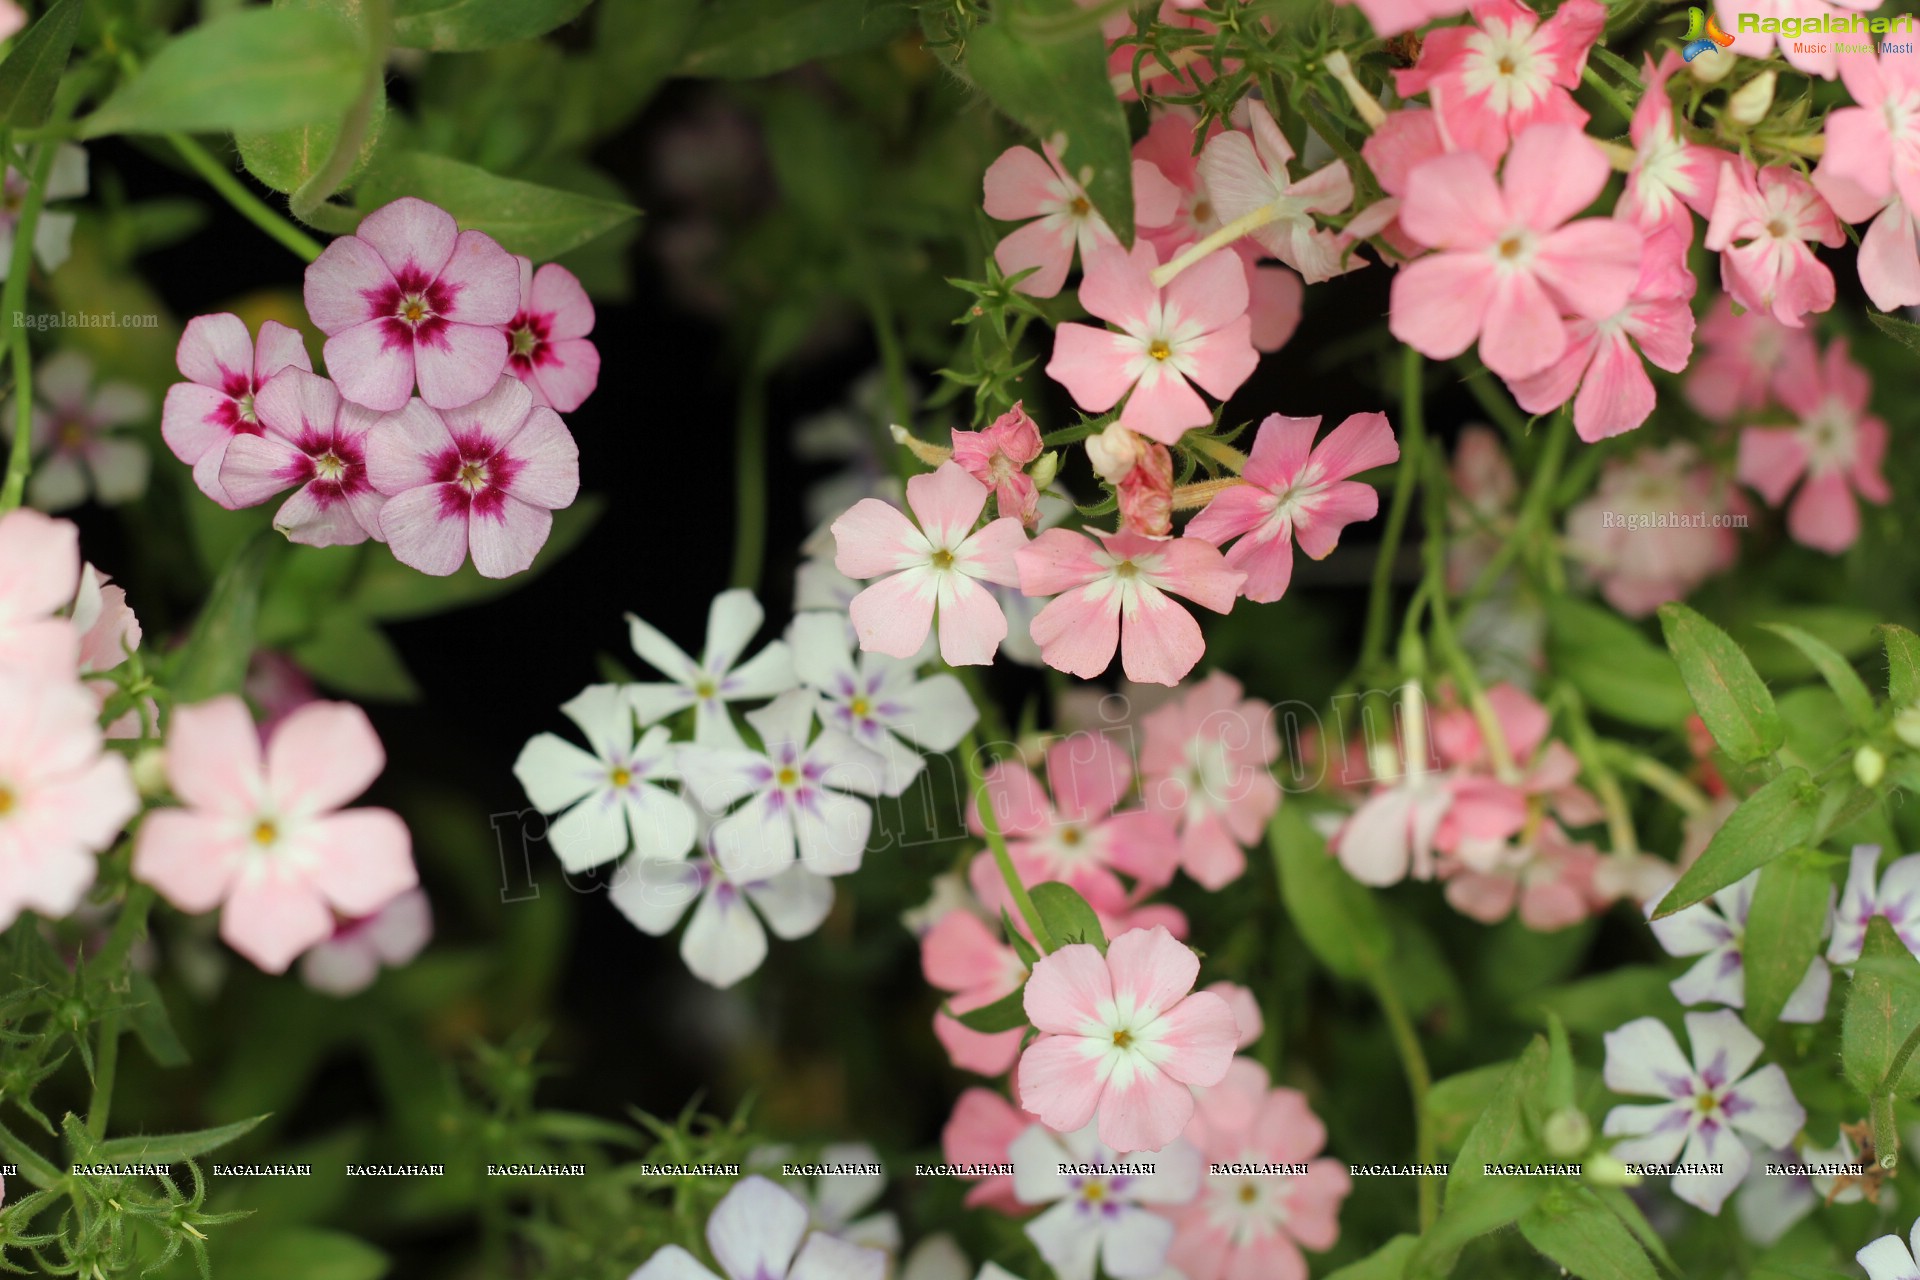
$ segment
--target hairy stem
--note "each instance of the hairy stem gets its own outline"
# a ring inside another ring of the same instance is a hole
[[[322,251],[321,244],[274,211],[193,138],[180,132],[163,135],[187,163],[235,209],[274,239],[309,263],[317,259]]]

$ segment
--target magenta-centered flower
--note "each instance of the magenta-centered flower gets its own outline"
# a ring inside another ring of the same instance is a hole
[[[380,515],[380,531],[401,563],[439,577],[456,571],[470,553],[480,575],[500,579],[527,569],[551,532],[552,512],[570,505],[578,493],[578,449],[568,430],[553,409],[535,406],[530,390],[515,378],[501,377],[486,396],[462,407],[441,412],[416,399],[383,420],[367,439],[367,468],[374,487],[389,498]]]
[[[586,338],[595,325],[593,305],[577,278],[563,266],[548,262],[535,271],[529,258],[519,256],[519,308],[504,327],[509,343],[507,370],[531,389],[536,403],[566,413],[578,408],[596,386],[601,362],[597,347]]]
[[[494,239],[478,231],[460,231],[451,214],[425,201],[405,196],[364,217],[354,235],[337,238],[305,271],[305,303],[314,324],[329,336],[322,353],[329,372],[347,400],[384,412],[404,407],[417,379],[421,399],[436,409],[454,409],[487,395],[506,368],[510,349],[506,328],[519,310],[519,272],[515,260]]]
[[[299,487],[274,516],[274,527],[295,542],[316,546],[349,545],[380,537],[379,518],[386,499],[372,488],[366,465],[367,438],[381,415],[342,399],[331,380],[291,368],[265,385],[254,400],[260,433],[235,435],[227,446],[217,481],[227,507],[251,507],[290,487]]]
[[[217,477],[230,441],[238,435],[258,435],[261,430],[254,398],[267,381],[285,368],[312,372],[311,361],[299,332],[275,321],[262,321],[257,343],[238,316],[224,313],[194,317],[186,326],[176,350],[176,365],[187,381],[170,386],[162,408],[161,437],[179,460],[192,466],[196,487],[217,502],[224,499]]]

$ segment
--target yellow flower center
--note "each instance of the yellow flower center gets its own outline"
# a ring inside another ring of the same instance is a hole
[[[278,830],[274,821],[262,819],[256,825],[251,836],[255,843],[262,846],[269,846],[275,842],[278,836]]]
[[[706,700],[713,698],[718,690],[712,681],[703,679],[696,683],[694,690],[699,699]]]
[[[1171,357],[1171,350],[1169,344],[1163,339],[1155,339],[1149,347],[1148,354],[1157,361],[1163,361]]]
[[[337,480],[343,475],[347,464],[334,453],[330,451],[315,460],[316,476],[326,480]]]
[[[776,780],[781,787],[791,787],[797,784],[799,776],[796,770],[789,766],[781,768],[776,775]]]
[[[484,464],[477,462],[466,462],[461,465],[457,477],[457,483],[473,491],[483,487],[487,484],[488,473]]]
[[[524,357],[531,356],[538,344],[538,340],[531,330],[525,327],[512,331],[511,340],[511,351],[513,355]]]
[[[624,789],[632,783],[632,773],[624,767],[615,767],[610,774],[610,780],[615,789]]]
[[[13,791],[4,785],[0,785],[0,816],[6,816],[15,806],[16,800]]]
[[[857,696],[849,703],[849,710],[855,718],[866,719],[871,713],[871,704],[867,698]]]
[[[934,550],[930,558],[930,562],[935,569],[945,570],[952,568],[954,561],[954,557],[950,551],[944,549]]]
[[[1062,845],[1072,847],[1079,845],[1083,837],[1080,829],[1069,825],[1061,833],[1059,838]]]
[[[1124,1049],[1130,1046],[1133,1041],[1132,1033],[1125,1028],[1113,1031],[1112,1042],[1115,1047]]]
[[[1510,236],[1501,242],[1499,249],[1500,255],[1506,259],[1513,259],[1519,256],[1523,247],[1521,239],[1516,236]]]
[[[1242,1204],[1252,1205],[1258,1198],[1258,1191],[1252,1183],[1243,1183],[1238,1193],[1238,1198]]]
[[[1711,1093],[1703,1093],[1697,1096],[1696,1103],[1697,1109],[1704,1114],[1713,1112],[1719,1105],[1716,1097]]]
[[[1106,1194],[1104,1184],[1099,1182],[1090,1182],[1082,1190],[1083,1199],[1090,1203],[1097,1203],[1104,1199]]]
[[[401,316],[407,323],[417,325],[426,317],[427,310],[423,301],[417,297],[407,298],[402,308]]]
[[[1072,200],[1070,208],[1075,217],[1083,218],[1091,214],[1092,206],[1086,196],[1080,194]]]
[[[1136,577],[1139,571],[1137,566],[1131,559],[1122,561],[1113,568],[1116,576],[1125,579],[1130,579]]]

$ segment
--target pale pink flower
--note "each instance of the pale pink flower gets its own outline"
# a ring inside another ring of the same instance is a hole
[[[708,1247],[722,1271],[719,1278],[678,1244],[662,1247],[629,1280],[771,1280],[886,1280],[889,1256],[881,1250],[855,1245],[810,1228],[808,1207],[795,1194],[764,1177],[751,1175],[735,1184],[710,1215],[705,1232]]]
[[[1731,298],[1721,293],[1699,325],[1695,336],[1700,349],[1690,366],[1682,387],[1690,404],[1704,416],[1723,422],[1736,416],[1757,412],[1772,403],[1783,369],[1794,367],[1800,357],[1792,353],[1802,347],[1809,355],[1816,353],[1814,336],[1804,327],[1786,327],[1765,311],[1736,310]]]
[[[1568,221],[1599,194],[1610,172],[1604,155],[1577,127],[1548,125],[1528,130],[1515,140],[1499,186],[1486,159],[1474,152],[1450,152],[1413,170],[1399,215],[1401,228],[1415,240],[1439,250],[1400,268],[1391,290],[1390,327],[1394,335],[1429,357],[1451,360],[1479,339],[1482,362],[1508,380],[1538,372],[1560,357],[1568,342],[1560,315],[1611,316],[1625,305],[1638,275],[1642,239],[1630,225],[1609,219]]]
[[[1469,0],[1336,0],[1336,3],[1350,3],[1361,9],[1378,35],[1385,37],[1401,34],[1434,20],[1450,17],[1469,9]]]
[[[1657,395],[1641,359],[1675,374],[1684,370],[1691,356],[1694,325],[1691,302],[1696,282],[1684,266],[1685,244],[1676,233],[1664,226],[1647,232],[1638,280],[1630,297],[1619,311],[1604,317],[1577,316],[1566,322],[1567,347],[1559,359],[1535,374],[1508,382],[1516,402],[1530,414],[1543,414],[1574,400],[1574,426],[1581,440],[1592,442],[1636,429],[1652,414]]]
[[[1550,932],[1568,928],[1602,911],[1614,899],[1599,886],[1596,878],[1604,858],[1592,844],[1572,841],[1558,825],[1548,818],[1531,838],[1504,845],[1492,856],[1474,865],[1460,865],[1447,879],[1445,895],[1449,903],[1464,914],[1485,924],[1496,924],[1517,911],[1520,921],[1531,931]]]
[[[0,669],[0,809],[0,930],[10,926],[27,909],[54,920],[72,914],[95,879],[98,854],[107,849],[140,808],[125,757],[103,750],[96,700],[72,680],[10,667]]]
[[[1794,69],[1832,81],[1841,58],[1834,50],[1835,39],[1810,29],[1813,22],[1847,17],[1843,10],[1871,10],[1878,7],[1878,0],[1838,0],[1833,5],[1822,0],[1717,0],[1715,11],[1720,27],[1735,39],[1720,55],[1767,59],[1777,50]],[[1742,32],[1740,19],[1743,12],[1761,23],[1786,19],[1803,24],[1797,36],[1788,35],[1778,24],[1773,31],[1750,30]]]
[[[388,498],[379,516],[380,532],[400,562],[437,577],[452,574],[470,555],[480,575],[500,579],[527,569],[551,532],[552,512],[570,505],[578,493],[578,449],[571,435],[554,410],[534,405],[531,392],[519,380],[502,376],[489,393],[465,406],[441,412],[416,398],[385,418],[367,438],[366,465],[373,487]]]
[[[1855,496],[1882,505],[1892,496],[1882,471],[1888,437],[1886,424],[1868,411],[1872,384],[1866,371],[1851,360],[1845,339],[1836,339],[1819,360],[1807,349],[1796,349],[1796,366],[1783,371],[1777,394],[1800,423],[1790,427],[1748,427],[1739,438],[1738,480],[1756,489],[1771,506],[1781,505],[1796,482],[1805,477],[1788,511],[1788,531],[1797,542],[1835,555],[1852,545],[1859,535],[1860,519]]]
[[[1167,597],[1176,594],[1219,613],[1228,613],[1247,576],[1231,569],[1216,548],[1197,538],[1155,539],[1132,533],[1095,531],[1098,540],[1065,529],[1050,529],[1016,554],[1022,591],[1030,596],[1056,596],[1034,619],[1030,632],[1048,665],[1089,680],[1107,670],[1118,648],[1127,678],[1141,683],[1177,684],[1204,654],[1205,644],[1197,621]]]
[[[177,459],[193,467],[194,481],[202,493],[218,502],[225,498],[217,479],[229,442],[239,434],[258,435],[261,429],[254,405],[256,395],[268,380],[284,369],[313,370],[300,332],[270,319],[261,323],[257,343],[248,333],[245,323],[235,314],[221,313],[194,317],[186,326],[176,350],[176,365],[186,380],[169,387],[162,409],[161,435]]]
[[[368,435],[382,418],[377,412],[343,400],[333,382],[302,370],[290,368],[264,385],[253,401],[259,432],[235,435],[226,446],[218,477],[221,504],[230,508],[255,506],[291,486],[299,486],[274,516],[274,527],[294,542],[315,546],[353,545],[372,537],[381,541],[380,515],[386,499],[373,488],[367,468]]]
[[[1118,421],[1124,426],[1166,444],[1175,444],[1186,429],[1210,425],[1214,416],[1190,382],[1225,400],[1250,376],[1259,358],[1250,341],[1249,298],[1244,267],[1237,256],[1223,249],[1187,268],[1162,290],[1149,279],[1159,260],[1151,244],[1140,240],[1129,254],[1115,249],[1098,255],[1089,266],[1079,292],[1080,302],[1093,316],[1118,326],[1119,332],[1073,323],[1059,325],[1047,375],[1065,386],[1081,409],[1103,414],[1127,397]]]
[[[34,374],[31,438],[38,459],[28,480],[27,501],[44,511],[60,511],[79,505],[90,496],[105,506],[120,505],[138,498],[146,489],[152,462],[145,444],[118,429],[143,421],[151,412],[151,398],[146,391],[127,382],[109,381],[95,387],[93,365],[81,352],[69,350],[58,353],[41,364]],[[11,423],[14,410],[11,397],[0,415]]]
[[[1004,612],[983,582],[1009,586],[1019,581],[1013,553],[1027,542],[1021,519],[1005,514],[974,531],[990,490],[958,463],[948,460],[934,472],[909,478],[906,499],[919,527],[894,506],[875,498],[863,499],[833,522],[837,569],[854,579],[878,579],[854,598],[849,610],[863,649],[907,660],[918,654],[937,618],[941,656],[950,665],[989,664],[1008,630]]]
[[[305,271],[305,304],[314,324],[329,337],[322,352],[328,371],[346,399],[382,412],[402,409],[418,380],[420,398],[435,409],[454,409],[488,395],[506,370],[510,347],[506,329],[519,305],[519,274],[513,257],[482,231],[460,231],[448,212],[415,197],[402,197],[365,216],[353,235],[336,238]]]
[[[1093,207],[1083,185],[1089,175],[1071,176],[1052,146],[1045,145],[1045,158],[1026,146],[1012,146],[991,164],[984,175],[985,213],[1002,221],[1029,220],[1026,225],[1004,237],[995,248],[996,263],[1006,276],[1033,268],[1033,273],[1014,285],[1017,290],[1036,297],[1052,297],[1060,293],[1078,247],[1084,267],[1103,249],[1117,247],[1119,240],[1103,216]],[[1152,164],[1136,159],[1132,165],[1134,220],[1138,227],[1161,227],[1173,217],[1178,203],[1178,193]]]
[[[1354,198],[1353,182],[1344,161],[1337,159],[1297,181],[1288,173],[1295,154],[1267,108],[1256,104],[1249,111],[1249,131],[1227,130],[1209,139],[1198,163],[1198,172],[1218,222],[1231,223],[1263,211],[1270,220],[1248,233],[1264,250],[1299,272],[1308,285],[1366,266],[1364,260],[1346,254],[1347,240],[1316,225],[1315,215],[1344,213]]]
[[[1461,429],[1450,470],[1458,499],[1449,507],[1450,536],[1447,551],[1447,585],[1451,592],[1463,595],[1487,564],[1497,555],[1503,542],[1498,523],[1511,516],[1519,496],[1519,483],[1497,432],[1482,424],[1472,423]]]
[[[77,529],[71,522],[49,517],[33,510],[19,509],[0,516],[0,669],[15,669],[46,680],[62,681],[74,675],[79,654],[79,635],[67,619],[55,616],[74,600],[82,572]]]
[[[1269,703],[1243,697],[1240,683],[1217,670],[1179,699],[1148,714],[1143,721],[1144,739],[1141,751],[1142,795],[1149,807],[1175,820],[1180,832],[1180,862],[1190,876],[1207,889],[1218,890],[1239,877],[1245,869],[1244,847],[1258,844],[1281,800],[1281,789],[1271,770],[1280,750]]]
[[[1727,481],[1687,443],[1677,442],[1660,449],[1645,450],[1604,462],[1596,491],[1568,512],[1566,530],[1568,554],[1597,579],[1603,596],[1612,607],[1634,618],[1649,615],[1663,603],[1684,599],[1705,581],[1731,568],[1738,557],[1738,532],[1729,522],[1721,527],[1659,526],[1660,519],[1678,513],[1731,517],[1739,509]]]
[[[518,256],[519,280],[518,309],[503,327],[510,347],[505,371],[528,385],[536,403],[564,413],[577,409],[597,386],[601,356],[587,336],[595,325],[593,304],[575,275],[557,263],[546,263],[535,272],[530,259]]]
[[[1190,1086],[1212,1086],[1225,1077],[1238,1034],[1229,1006],[1217,994],[1192,991],[1200,963],[1192,951],[1159,928],[1127,932],[1113,940],[1105,955],[1090,944],[1068,944],[1038,961],[1025,989],[1025,1010],[1042,1037],[1023,1054],[1017,1083],[1022,1107],[1055,1131],[1072,1132],[1098,1117],[1100,1141],[1116,1152],[1156,1151],[1175,1142],[1195,1111]]]
[[[409,833],[396,814],[380,808],[341,809],[370,785],[384,766],[384,751],[364,713],[352,704],[312,702],[287,717],[264,747],[242,699],[225,695],[209,702],[174,708],[167,738],[167,777],[174,795],[187,807],[157,809],[142,822],[133,857],[133,874],[183,911],[202,914],[222,905],[221,937],[265,972],[280,974],[304,951],[333,935],[336,913],[349,917],[368,916],[418,884]]]
[[[1568,0],[1543,24],[1535,12],[1514,0],[1486,0],[1472,9],[1473,24],[1437,28],[1425,33],[1418,63],[1412,68],[1395,72],[1396,84],[1403,98],[1425,92],[1456,145],[1495,155],[1534,125],[1558,125],[1577,131],[1589,118],[1570,93],[1580,82],[1588,54],[1605,27],[1606,11],[1596,0]],[[1591,194],[1573,207],[1590,202]]]
[[[1248,575],[1242,591],[1251,602],[1266,603],[1281,600],[1291,580],[1294,539],[1312,559],[1323,559],[1336,548],[1341,531],[1352,522],[1370,519],[1378,512],[1378,495],[1373,488],[1348,477],[1398,461],[1399,447],[1384,413],[1352,414],[1315,446],[1321,418],[1291,418],[1272,413],[1261,423],[1242,476],[1245,483],[1222,491],[1187,525],[1187,535],[1219,545],[1238,539],[1225,555],[1227,565]]]
[[[1017,953],[977,916],[961,909],[944,915],[921,939],[921,965],[927,983],[951,996],[945,1004],[957,1014],[990,1005],[1019,989],[1028,974]],[[943,1009],[934,1014],[934,1031],[955,1066],[985,1076],[1000,1076],[1012,1068],[1023,1039],[1022,1027],[996,1033],[973,1031]]]
[[[1159,538],[1172,534],[1173,463],[1170,451],[1164,444],[1149,441],[1139,450],[1134,464],[1114,488],[1121,531]]]
[[[71,626],[79,638],[77,674],[102,708],[119,688],[109,674],[140,647],[143,633],[139,620],[126,601],[126,593],[90,564],[85,564],[70,612]],[[129,739],[143,736],[142,713],[138,707],[130,708],[104,731],[107,739]],[[145,725],[158,725],[158,705],[149,694],[141,699],[147,714]]]
[[[1916,210],[1920,210],[1920,70],[1910,52],[1877,57],[1854,55],[1839,59],[1840,75],[1857,105],[1830,111],[1824,120],[1825,150],[1811,180],[1839,217],[1850,224],[1874,220],[1861,240],[1857,267],[1862,285],[1874,305],[1885,311],[1920,303],[1920,229],[1916,229]]]
[[[406,891],[372,914],[341,920],[327,939],[317,944],[300,959],[300,977],[307,986],[322,993],[343,998],[357,994],[371,986],[383,968],[399,968],[411,962],[429,942],[433,932],[431,908],[426,895],[417,888]]]
[[[1361,147],[1362,155],[1388,199],[1380,204],[1393,203],[1393,218],[1378,231],[1380,237],[1399,257],[1383,259],[1392,265],[1419,256],[1426,248],[1407,234],[1400,224],[1399,207],[1404,200],[1412,173],[1425,162],[1461,149],[1441,128],[1437,112],[1426,107],[1410,106],[1388,113],[1385,120],[1371,132]],[[1497,166],[1506,147],[1503,137],[1481,152],[1490,166]]]
[[[1635,154],[1614,216],[1631,221],[1649,232],[1669,227],[1678,238],[1682,251],[1693,242],[1693,213],[1709,217],[1718,191],[1718,170],[1729,158],[1726,153],[1690,142],[1675,127],[1675,117],[1666,82],[1684,65],[1678,53],[1668,48],[1657,65],[1648,57],[1644,63],[1645,88],[1632,115],[1630,134]]]
[[[1030,1121],[1000,1094],[979,1086],[962,1091],[942,1132],[942,1154],[948,1163],[966,1166],[991,1166],[1009,1163],[1008,1149],[1030,1126]],[[979,1179],[966,1195],[965,1203],[970,1207],[987,1207],[1010,1215],[1022,1212],[1022,1205],[1015,1195],[1012,1175],[993,1175]]]
[[[1435,844],[1438,831],[1457,797],[1436,768],[1427,740],[1426,699],[1418,684],[1405,686],[1398,710],[1398,751],[1382,743],[1379,760],[1367,759],[1359,774],[1374,781],[1374,789],[1331,836],[1328,847],[1348,873],[1361,883],[1383,888],[1405,878],[1432,879],[1436,871]],[[1350,755],[1343,780],[1353,778],[1353,762]]]
[[[70,256],[77,215],[64,209],[42,208],[33,239],[33,258],[46,273],[58,269]],[[86,195],[89,189],[89,156],[83,147],[62,141],[55,145],[54,160],[44,188],[44,200],[49,204]],[[10,274],[13,247],[29,185],[28,176],[22,169],[7,165],[0,188],[0,282]]]
[[[1770,311],[1776,320],[1790,327],[1802,327],[1804,314],[1829,310],[1835,301],[1835,284],[1830,270],[1816,258],[1808,242],[1839,248],[1847,238],[1829,206],[1804,175],[1783,165],[1758,169],[1741,157],[1722,165],[1719,184],[1704,244],[1720,255],[1722,285],[1735,301],[1749,310]]]
[[[1038,490],[1025,469],[1040,457],[1042,448],[1041,434],[1019,401],[982,431],[953,430],[951,434],[953,451],[952,459],[983,484],[994,490],[998,516],[1016,518],[1028,529],[1038,523]]]

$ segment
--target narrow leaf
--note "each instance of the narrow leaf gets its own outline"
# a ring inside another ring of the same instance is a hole
[[[1771,695],[1742,650],[1726,632],[1684,604],[1671,603],[1660,607],[1659,614],[1666,640],[1700,716],[1722,750],[1735,761],[1747,764],[1776,751],[1784,740],[1785,728]]]
[[[137,972],[133,975],[131,991],[134,1004],[128,1015],[128,1023],[151,1059],[160,1067],[171,1068],[187,1065],[189,1058],[174,1029],[159,989],[150,976]]]
[[[91,1159],[98,1163],[117,1164],[131,1163],[152,1164],[173,1164],[192,1159],[225,1146],[247,1134],[267,1117],[262,1115],[230,1124],[192,1132],[124,1137],[103,1142],[94,1148]]]
[[[1024,984],[1021,988],[990,1004],[964,1012],[957,1012],[948,1007],[947,1012],[964,1026],[981,1033],[991,1034],[1008,1031],[1029,1025],[1024,1005]]]
[[[1771,1032],[1792,995],[1806,978],[1826,931],[1833,898],[1833,885],[1827,873],[1802,856],[1796,855],[1777,859],[1762,868],[1749,911],[1744,948],[1745,1021],[1762,1039]]]
[[[1384,1245],[1366,1258],[1331,1273],[1325,1280],[1402,1280],[1407,1262],[1418,1244],[1418,1237],[1408,1234],[1401,1234],[1393,1237]]]
[[[1838,698],[1850,722],[1857,728],[1866,728],[1872,725],[1876,717],[1876,708],[1873,696],[1847,659],[1823,641],[1800,628],[1784,624],[1766,624],[1766,628],[1789,642],[1810,661]]]
[[[392,31],[395,45],[440,51],[475,51],[539,36],[573,20],[591,0],[396,0],[393,8]]]
[[[1869,924],[1859,963],[1849,983],[1842,1023],[1841,1056],[1844,1076],[1861,1095],[1872,1095],[1889,1089],[1887,1077],[1900,1046],[1920,1022],[1920,960],[1915,959],[1884,916],[1875,915]],[[1920,1091],[1920,1057],[1909,1064],[1902,1081],[1891,1083],[1891,1091],[1901,1098]]]
[[[1907,628],[1894,624],[1885,624],[1881,629],[1889,669],[1888,684],[1889,700],[1894,707],[1902,709],[1920,700],[1920,636]]]
[[[43,126],[50,117],[59,80],[66,66],[82,12],[81,0],[59,0],[23,35],[0,66],[0,124],[14,129]]]
[[[1654,918],[1664,918],[1734,883],[1787,852],[1810,841],[1822,796],[1804,769],[1795,766],[1784,771],[1746,799],[1724,822],[1694,865],[1686,871],[1658,906]]]
[[[1547,605],[1547,649],[1550,668],[1566,679],[1595,710],[1625,723],[1652,728],[1678,728],[1693,712],[1693,703],[1670,657],[1638,628],[1610,610],[1570,597],[1555,597]]]
[[[1869,311],[1868,315],[1873,324],[1884,333],[1912,349],[1920,352],[1920,325],[1878,311]]]

